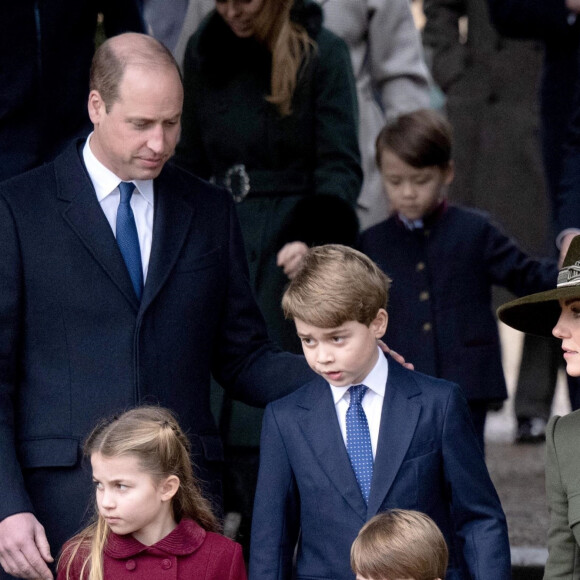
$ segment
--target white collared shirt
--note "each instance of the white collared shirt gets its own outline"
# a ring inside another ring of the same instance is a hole
[[[362,401],[362,406],[367,418],[370,434],[373,457],[373,459],[376,455],[381,418],[388,372],[388,362],[382,351],[377,347],[379,354],[377,362],[371,371],[360,384],[364,384],[368,389]],[[347,387],[336,387],[328,383],[331,389],[337,415],[342,435],[346,447],[346,412],[350,403],[350,394]]]
[[[116,219],[120,198],[119,184],[122,180],[101,163],[95,156],[90,147],[91,132],[83,149],[83,159],[97,196],[100,205],[110,225],[114,235],[116,236]],[[153,180],[133,180],[136,189],[131,198],[130,204],[134,215],[139,241],[142,262],[143,276],[144,281],[146,280],[151,249],[154,212],[154,199]]]

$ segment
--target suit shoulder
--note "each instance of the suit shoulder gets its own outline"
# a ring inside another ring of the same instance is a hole
[[[233,540],[215,532],[206,532],[206,536],[204,542],[207,547],[211,547],[212,551],[218,551],[221,556],[226,555],[232,556],[241,549],[241,546]]]
[[[492,223],[492,219],[489,213],[483,210],[475,208],[470,208],[458,205],[450,204],[446,213],[449,219],[453,222],[457,222],[465,227],[472,226],[485,226]]]
[[[393,228],[397,226],[394,218],[390,218],[376,224],[361,233],[361,251],[365,252],[375,249],[380,245],[382,252],[387,251],[384,247],[384,242],[392,236]]]
[[[580,437],[580,409],[564,416],[555,416],[551,418],[548,424],[546,432],[547,437],[551,437],[554,441],[554,445],[558,447],[563,444],[568,446],[570,441],[577,441]]]
[[[221,206],[227,206],[233,203],[231,196],[227,190],[202,179],[190,172],[171,162],[164,167],[163,171],[157,179],[160,184],[178,191],[181,196],[186,200],[195,201],[202,197],[204,204],[215,204]]]
[[[392,220],[391,219],[384,220],[372,226],[361,233],[361,238],[363,241],[367,240],[371,240],[381,236],[385,234],[389,229],[389,224]]]
[[[313,379],[304,384],[300,387],[287,395],[268,404],[268,407],[277,414],[285,412],[286,410],[293,409],[298,405],[306,404],[310,406],[312,402],[324,393],[329,387],[325,380],[319,377],[314,377]]]
[[[320,30],[315,36],[316,42],[321,50],[326,51],[330,53],[337,48],[340,48],[342,50],[346,49],[348,52],[348,48],[346,42],[340,37],[329,29],[323,26]]]
[[[54,163],[51,162],[10,178],[0,183],[0,196],[6,199],[9,203],[15,201],[21,201],[28,205],[30,204],[31,196],[28,194],[34,191],[37,193],[55,187],[55,176]]]
[[[451,396],[463,396],[461,387],[456,383],[444,379],[438,378],[413,370],[407,369],[399,365],[399,370],[407,380],[413,381],[417,386],[421,392],[429,397],[436,397],[446,400]]]

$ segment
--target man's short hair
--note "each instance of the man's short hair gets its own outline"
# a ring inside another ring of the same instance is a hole
[[[391,510],[379,514],[367,522],[360,531],[351,548],[351,566],[354,573],[370,580],[383,580],[399,578],[411,578],[415,580],[425,580],[444,579],[448,562],[448,549],[443,535],[433,520],[425,514],[411,510]]]
[[[380,308],[387,308],[390,280],[370,258],[360,252],[349,247],[336,244],[330,244],[311,248],[304,257],[300,270],[288,286],[282,298],[282,307],[286,318],[292,319],[296,318],[320,328],[333,328],[349,321],[356,321],[368,326],[375,319]]]
[[[395,120],[387,124],[378,135],[376,141],[376,158],[377,166],[381,168],[382,154],[385,150],[389,150],[409,165],[416,168],[435,166],[445,169],[449,166],[452,156],[452,127],[442,114],[430,109],[422,109],[398,116]]]
[[[168,67],[174,67],[181,80],[181,72],[178,65],[170,51],[159,41],[148,35],[136,33],[127,33],[109,38],[98,47],[93,58],[90,71],[90,90],[98,91],[105,104],[107,113],[110,108],[119,98],[119,88],[125,71],[128,66],[141,66],[145,68],[150,68],[155,66]]]

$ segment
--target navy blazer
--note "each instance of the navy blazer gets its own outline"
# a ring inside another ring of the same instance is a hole
[[[350,463],[338,422],[331,392],[327,382],[318,377],[290,395],[266,407],[262,432],[260,469],[254,509],[249,580],[279,580],[292,578],[293,548],[298,541],[296,577],[335,580],[354,580],[350,567],[350,546],[363,524],[379,512],[393,508],[420,510],[431,516],[443,532],[450,550],[450,564],[446,579],[503,580],[511,579],[509,547],[505,517],[478,445],[466,402],[457,385],[408,370],[390,360],[368,508],[363,499]]]
[[[210,495],[219,498],[222,448],[209,403],[210,371],[228,390],[230,396],[261,406],[298,386],[312,376],[302,357],[276,352],[269,343],[263,321],[250,289],[242,239],[230,194],[168,164],[154,182],[155,212],[150,263],[141,303],[137,301],[125,264],[75,144],[53,162],[0,184],[0,454],[0,519],[19,512],[33,511],[47,529],[54,552],[80,526],[91,491],[90,470],[81,469],[80,445],[98,419],[142,402],[159,403],[176,411],[191,441],[195,471]]]
[[[408,231],[395,216],[363,232],[361,249],[382,268],[392,279],[388,308],[389,318],[385,342],[412,362],[418,371],[460,384],[469,400],[482,399],[504,399],[507,395],[501,360],[501,354],[497,322],[492,307],[492,285],[502,285],[518,296],[553,288],[558,272],[555,260],[532,260],[514,242],[495,227],[484,213],[455,206],[449,206],[432,221],[427,217],[425,230],[416,232]]]

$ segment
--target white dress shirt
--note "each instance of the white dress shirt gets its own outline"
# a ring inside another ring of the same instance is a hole
[[[119,184],[122,180],[101,163],[95,156],[90,147],[91,132],[83,149],[83,158],[86,168],[95,190],[100,205],[110,225],[114,235],[116,236],[116,220],[120,197]],[[133,212],[137,230],[140,248],[144,281],[146,280],[151,249],[154,212],[154,199],[153,180],[135,180],[131,182],[137,187],[131,198],[130,204]]]
[[[362,401],[362,406],[367,418],[370,434],[373,458],[376,456],[379,432],[386,385],[388,374],[388,362],[382,351],[377,347],[379,354],[377,362],[371,371],[360,384],[364,384],[368,389]],[[346,412],[350,403],[350,394],[348,390],[352,385],[345,387],[335,387],[329,383],[331,389],[337,415],[342,435],[346,447]]]

